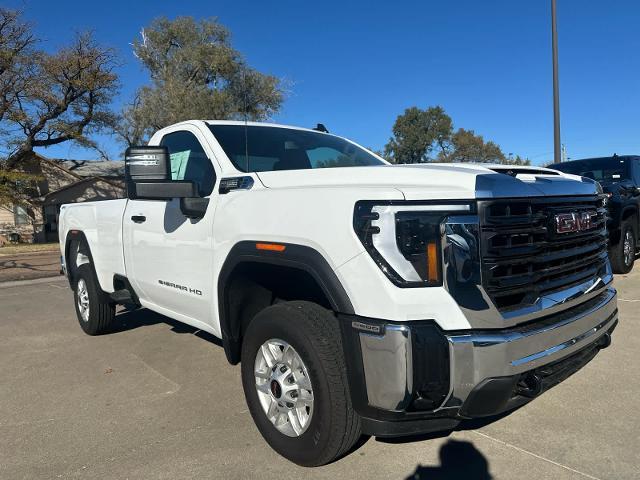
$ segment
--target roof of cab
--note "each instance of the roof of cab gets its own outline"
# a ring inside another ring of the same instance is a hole
[[[263,122],[247,121],[247,122],[240,120],[235,121],[233,120],[204,120],[205,123],[211,125],[234,125],[241,126],[248,125],[246,126],[269,127],[284,128],[288,129],[301,130],[318,133],[326,133],[312,128],[307,128],[296,126],[272,123]]]

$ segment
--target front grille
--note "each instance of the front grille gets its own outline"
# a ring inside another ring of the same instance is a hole
[[[482,279],[484,288],[498,309],[505,311],[533,304],[542,295],[565,289],[604,274],[607,255],[606,210],[597,196],[583,197],[547,197],[527,199],[492,200],[479,202],[479,210],[481,233]],[[594,212],[589,229],[567,233],[556,233],[556,214]]]

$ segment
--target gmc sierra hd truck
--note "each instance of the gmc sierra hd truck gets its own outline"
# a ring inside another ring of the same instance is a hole
[[[108,332],[116,320],[115,305],[141,306],[220,337],[229,363],[239,364],[248,408],[262,436],[279,454],[303,466],[323,465],[348,452],[361,435],[398,436],[455,429],[461,420],[492,416],[516,409],[577,371],[609,344],[619,316],[607,252],[606,214],[601,189],[593,180],[542,168],[463,164],[393,165],[355,143],[320,129],[308,129],[246,122],[188,121],[159,130],[145,147],[130,148],[125,154],[127,199],[64,205],[60,213],[60,244],[63,267],[74,293],[79,325],[89,336]]]

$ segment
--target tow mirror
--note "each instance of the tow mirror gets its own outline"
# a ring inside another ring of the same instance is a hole
[[[134,146],[127,149],[125,153],[125,177],[128,199],[160,199],[183,198],[193,198],[199,196],[196,184],[190,181],[172,181],[171,176],[170,158],[167,148],[163,146]]]
[[[127,183],[131,182],[156,181],[171,181],[170,159],[167,147],[161,146],[134,146],[127,149],[125,153],[125,176]]]

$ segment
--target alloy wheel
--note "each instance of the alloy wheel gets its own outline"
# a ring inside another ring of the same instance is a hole
[[[80,314],[83,321],[88,322],[89,320],[90,307],[89,300],[89,296],[85,280],[81,278],[78,280],[77,287],[77,303]]]
[[[254,366],[255,383],[258,397],[264,412],[273,425],[283,434],[290,437],[298,437],[306,431],[310,424],[313,413],[314,401],[312,386],[306,366],[294,348],[285,341],[278,339],[270,339],[263,343],[257,353]]]
[[[625,234],[623,245],[623,255],[624,261],[627,266],[631,265],[635,253],[634,250],[634,245],[633,236],[631,231],[627,230]]]

